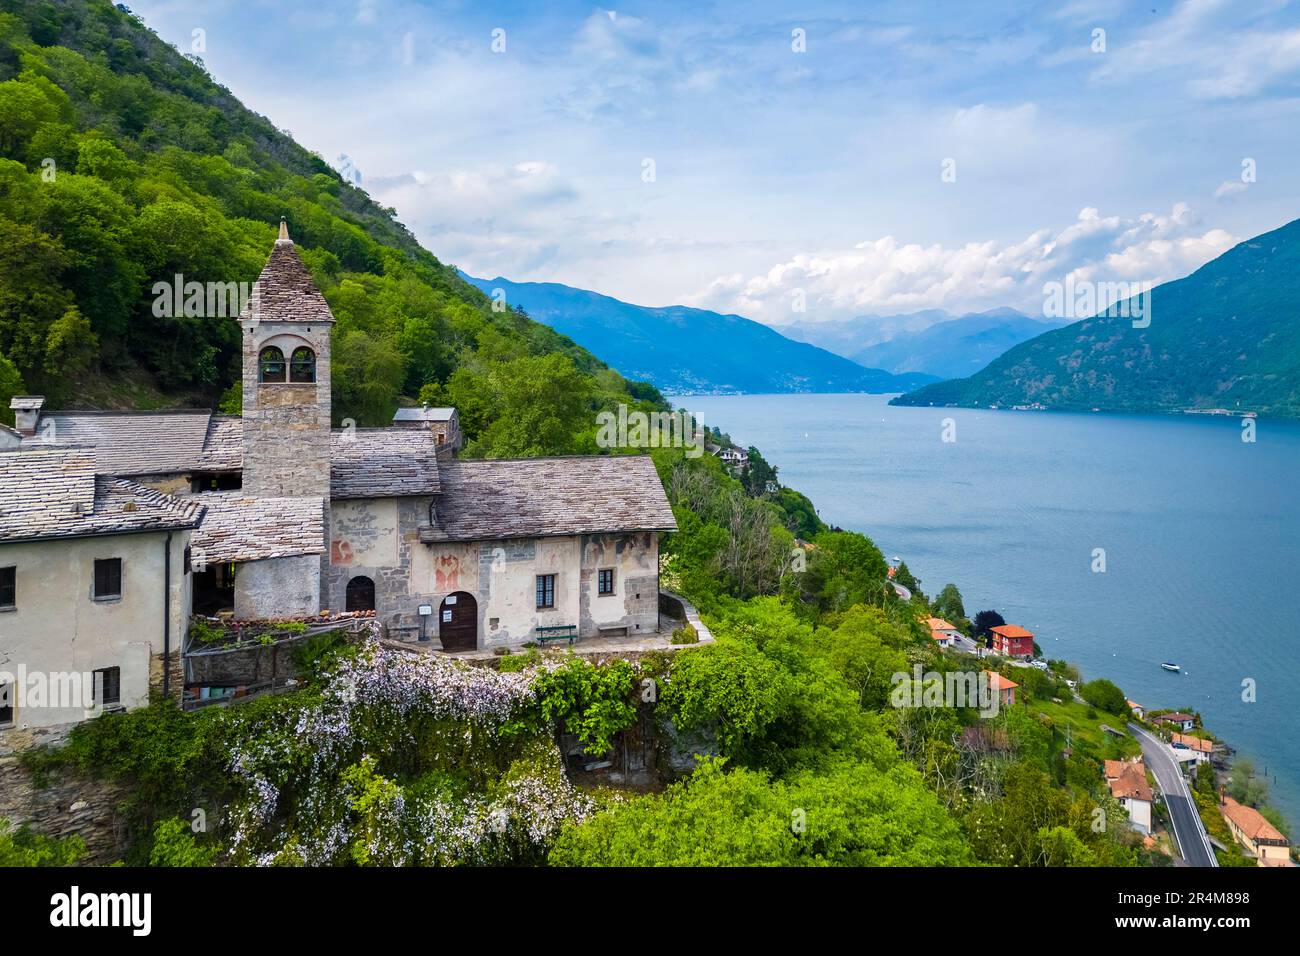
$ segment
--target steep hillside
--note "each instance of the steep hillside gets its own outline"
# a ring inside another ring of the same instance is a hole
[[[663,390],[678,393],[889,392],[907,390],[934,379],[928,375],[895,376],[874,368],[866,368],[815,346],[789,340],[767,326],[738,316],[679,306],[655,308],[634,305],[603,295],[555,283],[516,283],[499,277],[491,280],[466,277],[485,292],[502,289],[507,301],[577,342],[629,377],[647,380]]]
[[[1012,349],[972,377],[932,385],[894,400],[894,404],[983,406],[1039,403],[1049,408],[1127,411],[1171,411],[1215,408],[1287,417],[1300,417],[1300,321],[1296,304],[1300,286],[1300,224],[1300,219],[1236,246],[1187,277],[1160,286],[1151,291],[1149,327],[1134,328],[1132,318],[1098,316],[1043,334]]]
[[[200,61],[180,55],[133,16],[103,0],[6,0],[0,19],[0,400],[20,391],[45,392],[53,406],[213,405],[238,377],[239,334],[234,318],[206,306],[178,316],[157,315],[155,282],[240,283],[256,279],[283,217],[338,320],[334,340],[334,412],[370,425],[385,422],[402,396],[458,394],[477,397],[466,422],[483,454],[562,452],[586,449],[595,409],[618,400],[660,400],[654,389],[630,385],[573,342],[513,311],[494,312],[485,296],[422,248],[395,217],[264,118],[251,112],[208,76]],[[565,391],[558,404],[539,409],[538,393],[558,383]],[[546,417],[530,430],[519,425],[521,413]],[[516,427],[491,430],[505,419]]]

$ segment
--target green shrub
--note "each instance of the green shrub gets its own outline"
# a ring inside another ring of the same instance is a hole
[[[699,642],[699,637],[697,632],[693,625],[688,622],[680,628],[674,630],[670,637],[670,643],[674,645],[684,645],[695,644]]]
[[[0,867],[59,867],[75,865],[85,854],[85,843],[78,837],[55,838],[38,833],[25,826],[13,831],[9,820],[0,819]]]

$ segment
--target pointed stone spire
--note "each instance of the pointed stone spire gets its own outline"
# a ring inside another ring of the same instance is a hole
[[[280,221],[278,238],[276,242],[293,243],[289,236],[285,218],[283,216]]]

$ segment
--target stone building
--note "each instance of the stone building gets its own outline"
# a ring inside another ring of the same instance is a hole
[[[140,642],[155,656],[178,647],[188,614],[229,611],[236,620],[282,619],[331,612],[372,610],[391,636],[459,651],[516,645],[535,639],[539,627],[572,626],[579,637],[658,631],[658,535],[676,526],[653,462],[643,455],[476,461],[457,458],[462,439],[455,409],[401,409],[386,428],[331,428],[330,354],[333,317],[283,227],[239,322],[242,336],[242,415],[234,418],[205,411],[133,412],[48,411],[39,395],[14,398],[16,427],[0,434],[0,487],[0,601],[4,600],[5,568],[17,568],[20,595],[52,588],[42,613],[24,601],[10,618],[0,606],[0,660],[86,662],[85,629],[92,626],[126,663],[122,642]],[[147,622],[97,606],[95,618],[68,617],[53,593],[81,591],[99,552],[87,542],[92,532],[122,552],[123,580],[158,593],[152,604],[133,605]],[[62,475],[77,488],[53,499],[56,510],[77,500],[82,511],[63,516],[83,544],[54,543],[43,506],[33,505],[23,481],[47,487],[40,472]],[[122,678],[129,703],[142,700],[135,658]],[[165,636],[161,605],[164,577],[169,583]],[[165,553],[144,531],[169,542]]]

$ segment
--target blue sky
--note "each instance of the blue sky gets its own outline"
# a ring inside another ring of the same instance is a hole
[[[319,0],[310,4],[246,0],[146,0],[129,6],[163,37],[187,53],[201,28],[207,68],[242,100],[336,165],[349,156],[372,195],[391,206],[432,252],[478,276],[568,283],[645,305],[693,304],[774,323],[1005,305],[1040,312],[1043,282],[1082,279],[1158,282],[1186,274],[1235,243],[1300,216],[1300,16],[1293,2],[1179,2],[926,3],[732,4],[440,3],[411,0]],[[493,30],[504,30],[505,51],[493,51]],[[1245,161],[1253,164],[1254,182],[1242,182]]]

